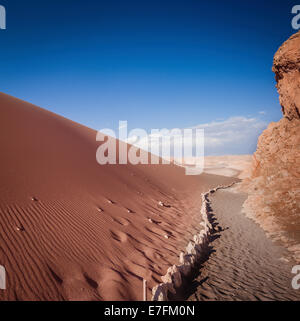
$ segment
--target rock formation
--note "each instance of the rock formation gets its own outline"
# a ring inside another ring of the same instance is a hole
[[[300,262],[300,131],[300,31],[292,36],[282,45],[274,56],[273,67],[278,90],[280,103],[282,107],[283,118],[278,122],[272,122],[259,138],[257,148],[253,158],[252,172],[250,178],[245,180],[244,185],[250,195],[244,205],[246,213],[259,223],[262,227],[274,237],[286,243],[293,253],[296,260]]]

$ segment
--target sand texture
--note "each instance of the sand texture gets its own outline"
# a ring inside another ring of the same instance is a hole
[[[202,266],[192,283],[182,295],[181,299],[186,299],[194,301],[213,300],[237,301],[244,300],[300,300],[300,295],[299,291],[292,288],[291,282],[294,275],[291,272],[293,264],[287,262],[283,259],[286,249],[274,243],[267,238],[263,230],[252,220],[246,217],[242,212],[242,207],[243,203],[248,196],[244,193],[237,192],[232,188],[228,189],[220,190],[210,196],[212,217],[219,230],[212,239],[211,246],[211,252],[209,258]]]
[[[0,292],[0,300],[143,300],[142,278],[148,280],[148,298],[152,288],[159,283],[169,267],[178,262],[178,256],[198,229],[200,220],[201,193],[219,184],[226,184],[229,179],[206,174],[194,177],[186,176],[184,169],[174,165],[99,165],[96,161],[96,151],[99,146],[95,131],[35,106],[4,94],[0,94],[1,157],[0,164],[0,262],[7,270],[7,289]],[[159,206],[162,201],[166,206]]]

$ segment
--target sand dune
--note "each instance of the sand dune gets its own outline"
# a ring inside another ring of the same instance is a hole
[[[205,173],[225,176],[232,177],[237,177],[243,179],[249,176],[250,172],[252,159],[252,155],[226,155],[222,156],[209,156],[205,157]]]
[[[250,176],[252,159],[252,155],[223,155],[221,156],[205,156],[204,163],[204,172],[210,174],[231,177],[237,177],[243,179]],[[185,157],[184,162],[178,159],[174,159],[177,165],[188,167],[192,164],[196,163],[196,159],[193,157]]]
[[[149,295],[152,287],[161,281],[159,276],[164,275],[169,266],[178,262],[179,251],[185,247],[197,228],[200,220],[200,193],[221,183],[226,184],[228,179],[206,174],[194,177],[185,175],[184,169],[174,165],[99,165],[96,161],[96,151],[99,145],[95,131],[40,108],[7,95],[0,94],[1,157],[0,166],[0,262],[7,270],[7,290],[0,292],[0,300],[142,300],[142,278],[148,279]],[[159,200],[172,206],[168,207],[158,206]]]

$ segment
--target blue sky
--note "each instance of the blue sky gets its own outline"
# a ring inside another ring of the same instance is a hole
[[[42,1],[0,0],[0,4],[7,8],[7,30],[0,30],[0,90],[40,106],[95,129],[107,127],[118,128],[118,120],[127,120],[130,128],[183,128],[210,123],[217,131],[216,123],[227,124],[234,120],[234,127],[243,129],[245,124],[240,119],[253,119],[258,120],[251,135],[232,150],[224,145],[209,153],[246,153],[254,151],[258,133],[268,122],[280,120],[281,114],[273,74],[271,70],[273,55],[283,41],[295,32],[291,27],[292,7],[297,1],[278,0],[262,1],[231,0],[221,1],[180,0],[138,1],[46,0]]]

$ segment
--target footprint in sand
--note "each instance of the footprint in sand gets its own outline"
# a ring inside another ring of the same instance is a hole
[[[145,256],[155,264],[156,261],[162,258],[163,258],[163,254],[162,256],[156,249],[152,248],[145,248],[144,250]]]
[[[25,228],[21,225],[22,226],[17,226],[16,229],[17,231],[24,232],[25,230]]]
[[[169,208],[172,206],[161,201],[159,201],[158,204],[159,206]]]
[[[157,228],[154,226],[150,227],[152,228],[146,227],[145,226],[145,230],[146,230],[151,233],[157,236],[162,236],[162,230],[158,228]]]
[[[125,242],[129,239],[128,238],[127,234],[124,233],[120,231],[114,231],[110,230],[111,237],[115,240],[119,242]]]
[[[83,275],[88,284],[93,288],[96,289],[98,288],[98,282],[97,282],[90,277],[87,273],[84,273]]]
[[[148,221],[151,223],[158,225],[162,223],[162,222],[154,220],[155,219],[149,218],[148,217]]]
[[[132,223],[127,219],[120,217],[122,218],[113,218],[113,221],[123,226],[127,226]]]

